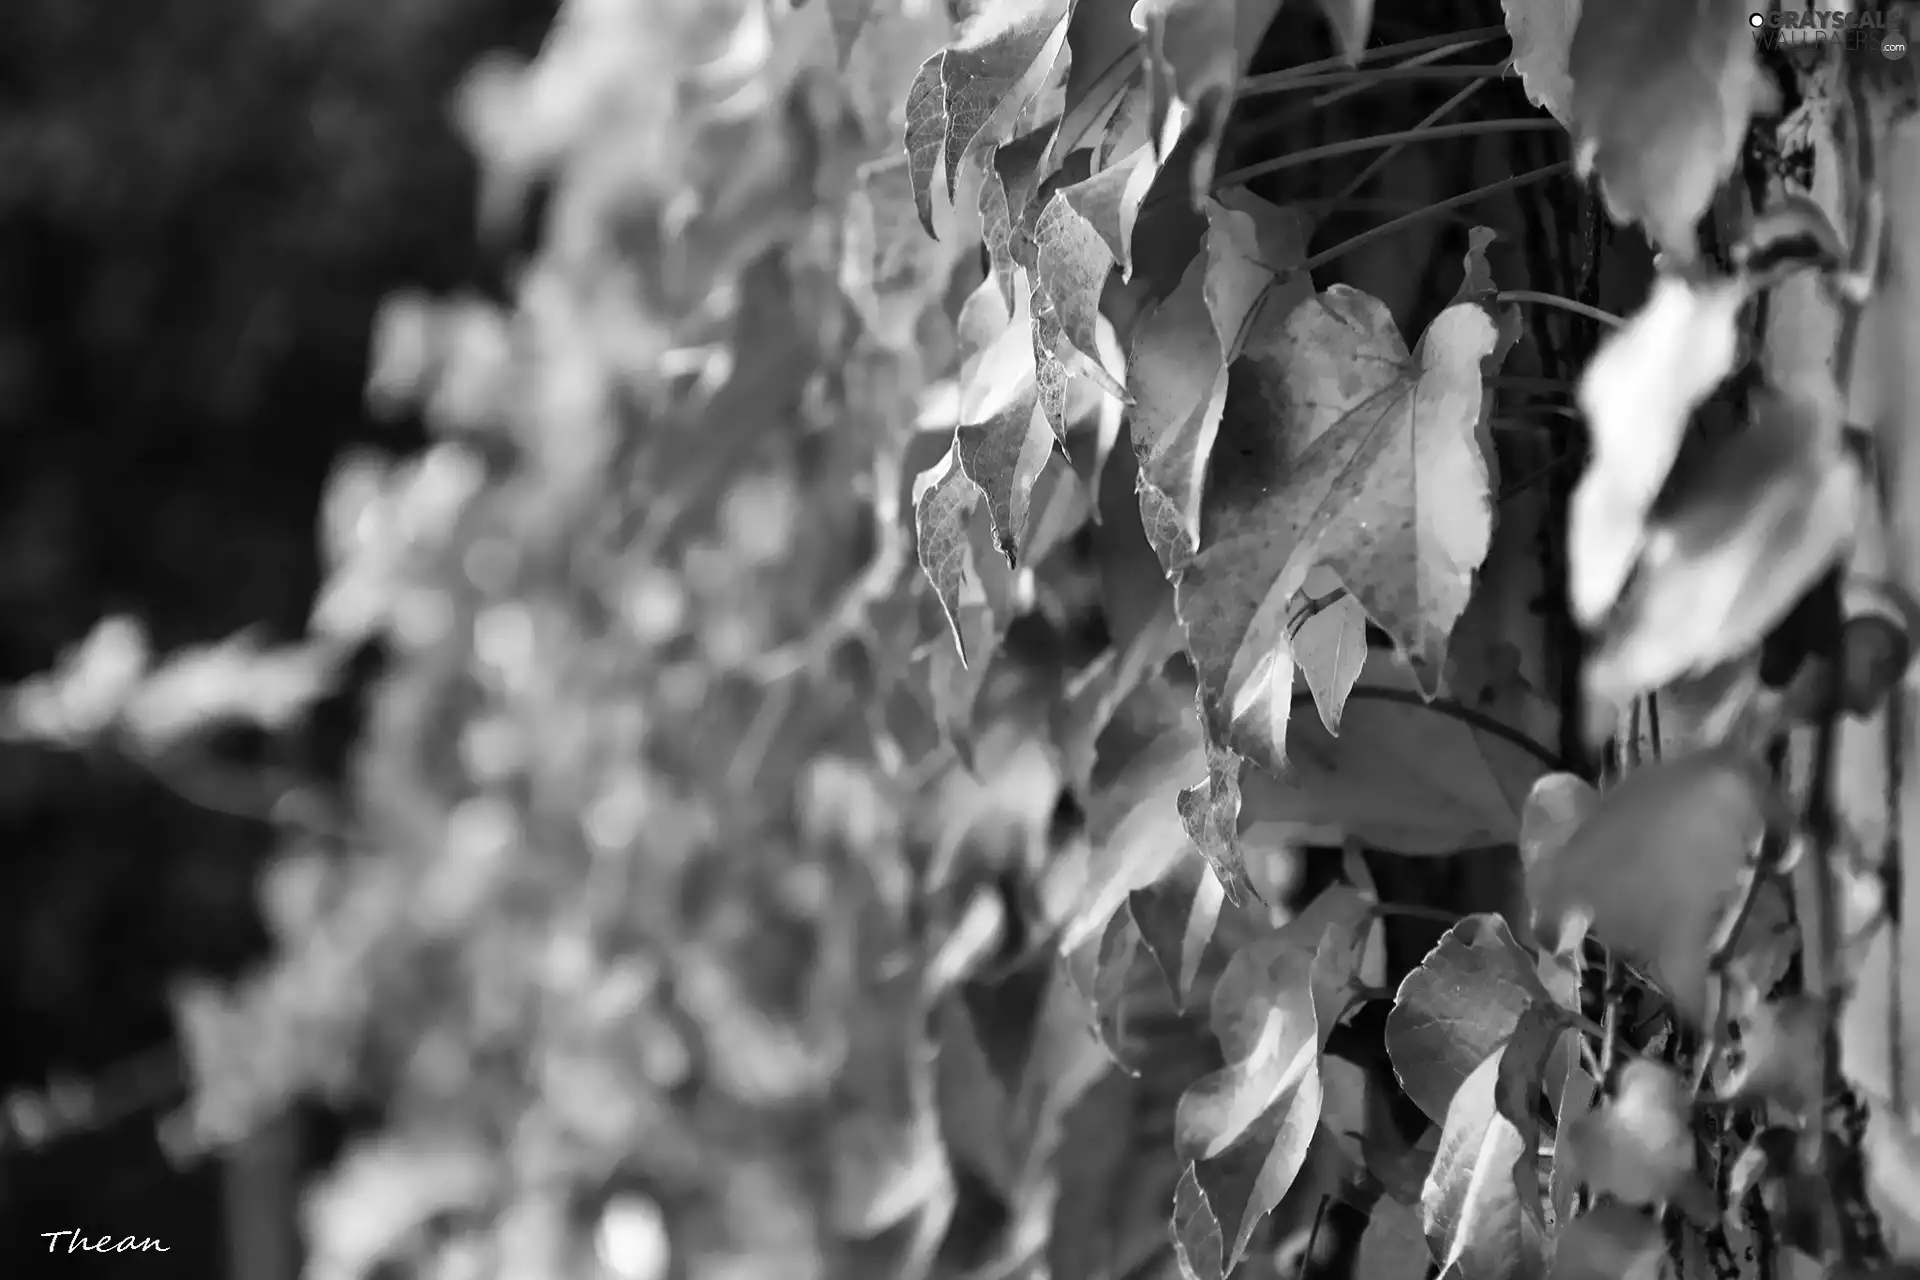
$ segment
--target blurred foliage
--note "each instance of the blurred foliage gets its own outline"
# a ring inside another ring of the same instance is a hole
[[[0,76],[0,420],[11,458],[0,486],[0,674],[11,681],[46,667],[105,615],[132,614],[160,650],[219,641],[251,626],[255,645],[300,632],[321,572],[314,534],[322,485],[342,445],[378,433],[404,449],[419,437],[417,423],[375,424],[363,408],[369,331],[380,297],[399,283],[486,283],[501,254],[471,236],[477,170],[446,112],[453,85],[485,51],[536,47],[553,11],[543,2],[261,4],[206,0],[157,7],[23,0],[7,5]],[[0,745],[4,1001],[10,1016],[1,1072],[11,1086],[107,1069],[108,1116],[170,1075],[152,1049],[172,1033],[164,976],[187,968],[230,973],[265,945],[253,885],[271,831],[259,825],[257,763],[337,776],[338,743],[354,720],[350,698],[282,742],[223,742],[231,768],[191,786],[173,764],[130,768],[122,755]],[[216,1267],[218,1228],[200,1182],[172,1182],[149,1133],[136,1123],[23,1154],[1,1140],[0,1193],[9,1212],[66,1218],[81,1197],[103,1216],[166,1219],[180,1266]]]
[[[409,1255],[432,1274],[574,1275],[603,1200],[631,1190],[603,1220],[601,1254],[647,1275],[649,1203],[668,1208],[679,1274],[815,1274],[840,1246],[821,1234],[827,1127],[894,1138],[916,1085],[917,949],[900,882],[898,786],[874,766],[874,736],[852,708],[875,702],[874,666],[817,629],[865,630],[849,584],[875,555],[881,587],[914,580],[892,517],[900,471],[883,441],[911,416],[922,350],[861,340],[839,285],[845,200],[859,165],[893,145],[912,68],[948,31],[945,11],[901,12],[869,32],[843,77],[823,7],[776,31],[758,3],[572,4],[534,62],[482,61],[453,104],[482,164],[482,236],[507,236],[538,194],[540,245],[514,272],[504,306],[470,293],[397,294],[378,319],[369,393],[383,411],[421,413],[434,443],[404,461],[359,451],[337,469],[322,516],[325,580],[299,652],[323,667],[370,641],[391,653],[352,766],[350,803],[283,810],[290,832],[261,893],[280,959],[230,994],[188,990],[181,1008],[200,1086],[191,1121],[201,1142],[225,1141],[306,1091],[381,1105],[388,1127],[354,1148],[310,1204],[314,1276],[356,1276]],[[134,676],[105,718],[128,731],[149,684]],[[264,720],[263,703],[227,700],[208,717]],[[927,274],[927,302],[941,297],[950,255]],[[65,686],[89,685],[76,654]]]

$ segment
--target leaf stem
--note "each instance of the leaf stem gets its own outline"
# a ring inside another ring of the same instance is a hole
[[[1527,303],[1553,307],[1573,313],[1615,328],[1621,327],[1625,323],[1623,318],[1594,306],[1557,294],[1525,289],[1501,291],[1495,295],[1495,302]]]
[[[1563,129],[1557,120],[1546,119],[1494,119],[1410,129],[1339,141],[1292,152],[1231,171],[1215,180],[1215,190],[1244,185],[1252,180],[1313,162],[1404,143],[1515,133],[1557,131]]]

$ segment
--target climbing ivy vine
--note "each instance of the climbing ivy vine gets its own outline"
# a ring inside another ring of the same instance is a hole
[[[150,664],[136,627],[118,619],[13,702],[18,734],[163,756],[215,718],[286,723],[361,644],[389,654],[351,787],[289,790],[265,899],[280,957],[242,988],[182,997],[201,1088],[188,1128],[218,1145],[304,1093],[375,1104],[380,1117],[308,1200],[314,1275],[364,1276],[399,1261],[423,1274],[1002,1278],[1895,1276],[1920,1247],[1920,1151],[1904,1073],[1899,909],[1913,596],[1920,149],[1902,14],[1856,3],[1839,23],[1703,0],[1510,0],[1477,26],[1476,5],[1271,0],[737,0],[573,0],[535,63],[478,68],[458,106],[487,178],[486,229],[541,218],[510,303],[395,297],[376,335],[375,403],[424,415],[438,441],[420,458],[347,460],[332,486],[323,538],[331,569],[308,642],[284,652],[237,641]],[[1383,210],[1371,194],[1423,147],[1550,135],[1545,161]],[[1354,132],[1339,102],[1452,79],[1468,84],[1407,128]],[[1447,222],[1460,233],[1387,270],[1442,281],[1430,298],[1369,293],[1355,261]],[[1514,111],[1453,119],[1474,91],[1518,79]],[[1345,157],[1363,167],[1326,187],[1289,172]],[[1512,210],[1568,211],[1543,248]]]

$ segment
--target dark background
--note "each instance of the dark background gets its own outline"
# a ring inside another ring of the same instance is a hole
[[[381,295],[400,287],[497,286],[506,262],[476,246],[473,168],[449,118],[448,95],[479,55],[501,47],[532,55],[553,14],[545,0],[6,0],[0,43],[0,681],[41,671],[109,612],[141,618],[161,651],[260,623],[281,638],[301,631],[317,580],[316,501],[334,456],[356,440],[406,450],[418,426],[370,422],[362,403],[371,322]],[[40,1092],[61,1076],[98,1082],[98,1121],[42,1143],[0,1116],[0,1273],[212,1278],[227,1274],[218,1164],[175,1170],[156,1141],[156,1123],[175,1102],[168,985],[184,973],[232,973],[264,948],[253,880],[270,838],[262,823],[209,811],[127,762],[0,745],[0,1090]],[[135,1258],[48,1254],[42,1231],[154,1236],[169,1249]],[[337,767],[353,725],[349,694],[293,749],[321,768]]]

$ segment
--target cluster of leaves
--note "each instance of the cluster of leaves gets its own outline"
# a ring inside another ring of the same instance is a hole
[[[481,67],[460,103],[499,220],[545,188],[544,236],[509,305],[398,297],[377,334],[376,401],[421,407],[439,440],[407,463],[355,458],[335,477],[324,533],[331,567],[307,644],[213,708],[268,719],[369,638],[394,652],[348,804],[292,835],[264,890],[282,956],[237,993],[192,992],[182,1006],[203,1084],[194,1120],[216,1142],[303,1090],[378,1100],[388,1124],[352,1150],[310,1203],[316,1274],[361,1276],[403,1257],[428,1274],[572,1275],[596,1223],[600,1265],[622,1275],[1121,1276],[1171,1268],[1201,1280],[1323,1261],[1329,1201],[1366,1212],[1347,1257],[1357,1276],[1643,1277],[1752,1249],[1879,1265],[1877,1222],[1914,1216],[1829,1133],[1838,997],[1879,906],[1822,804],[1797,812],[1762,760],[1781,733],[1876,705],[1905,661],[1906,611],[1892,588],[1845,600],[1836,580],[1875,506],[1834,375],[1738,377],[1757,299],[1810,280],[1855,299],[1879,278],[1818,205],[1772,202],[1723,263],[1697,242],[1753,125],[1781,109],[1729,4],[1507,2],[1505,30],[1375,43],[1373,4],[1322,0],[1335,58],[1249,74],[1279,0],[989,0],[957,18],[931,3],[574,0],[531,65]],[[1221,166],[1236,102],[1333,77],[1347,90],[1506,38],[1529,96],[1563,125],[1617,219],[1642,225],[1665,257],[1648,300],[1594,355],[1578,388],[1593,455],[1565,514],[1569,608],[1594,640],[1585,685],[1596,712],[1657,694],[1693,708],[1688,747],[1591,784],[1535,740],[1491,555],[1532,538],[1501,502],[1500,373],[1529,335],[1489,262],[1490,230],[1470,232],[1456,287],[1413,341],[1378,297],[1312,276],[1368,243],[1492,191],[1462,193],[1314,253],[1315,210],[1261,200]],[[1417,965],[1388,968],[1394,924],[1437,910],[1382,898],[1388,858],[1517,848],[1521,891],[1456,921]],[[17,710],[22,725],[141,732],[175,705],[115,631]],[[1906,1118],[1876,1106],[1882,1150],[1899,1150]],[[254,671],[234,645],[198,666]]]

